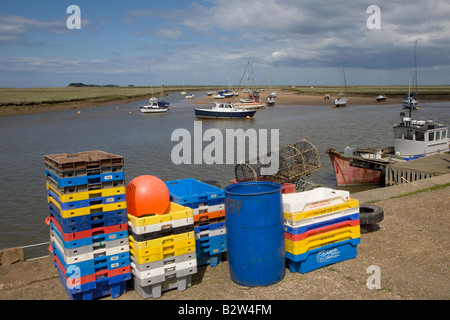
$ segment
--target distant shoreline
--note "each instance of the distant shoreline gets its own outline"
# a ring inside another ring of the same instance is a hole
[[[102,106],[111,106],[138,101],[146,100],[148,97],[139,96],[135,97],[111,98],[88,98],[78,101],[16,105],[0,105],[0,117],[5,116],[30,114],[56,111],[71,110],[76,110],[93,107]],[[278,89],[274,89],[277,93],[276,104],[288,105],[311,106],[332,106],[332,99],[336,97],[336,94],[330,94],[331,100],[325,100],[324,95],[317,93],[300,93],[294,90]],[[376,102],[374,94],[372,98],[368,93],[363,93],[359,94],[348,94],[349,101],[347,105],[392,105],[401,104],[403,96],[397,95],[392,96],[387,95],[387,100],[384,102]],[[215,100],[209,96],[193,99],[186,102],[190,104],[212,104],[219,101],[225,101],[237,102],[242,97],[247,97],[247,93],[240,93],[240,96],[231,99]],[[419,102],[445,102],[450,101],[450,95],[425,94],[419,96]],[[270,94],[270,90],[266,90],[260,93],[261,102],[265,102],[266,97]],[[192,92],[197,92],[193,89]]]

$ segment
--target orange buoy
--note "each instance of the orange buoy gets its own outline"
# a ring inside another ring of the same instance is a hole
[[[162,180],[154,176],[148,175],[143,175],[135,178],[129,182],[126,188],[126,192],[127,212],[132,215],[138,217],[145,215],[152,214],[162,215],[162,214],[166,213],[170,203],[170,196],[168,188]]]

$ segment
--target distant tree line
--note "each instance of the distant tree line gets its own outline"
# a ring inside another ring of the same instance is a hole
[[[92,84],[76,83],[71,83],[67,86],[70,87],[119,87],[119,85],[114,85],[110,84],[106,85],[96,85]]]

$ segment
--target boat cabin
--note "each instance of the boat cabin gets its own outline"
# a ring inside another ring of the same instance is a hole
[[[449,150],[448,126],[446,125],[435,123],[431,120],[426,121],[418,120],[412,120],[408,117],[404,117],[399,125],[394,125],[395,143],[395,152],[397,156],[404,157],[424,156],[437,153],[441,153]]]
[[[216,103],[214,107],[214,109],[219,110],[224,110],[224,111],[226,110],[231,111],[229,110],[234,109],[234,105],[230,103]]]

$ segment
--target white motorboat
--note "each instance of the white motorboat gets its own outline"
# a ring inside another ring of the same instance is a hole
[[[153,97],[149,99],[149,103],[147,105],[143,106],[140,107],[140,111],[143,113],[160,113],[167,112],[169,108],[168,109],[168,105],[164,102],[158,101],[158,99]]]
[[[276,100],[276,95],[270,94],[266,99],[267,105],[272,106],[275,104]]]

